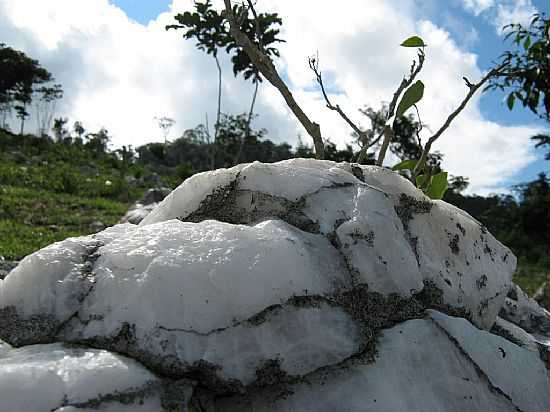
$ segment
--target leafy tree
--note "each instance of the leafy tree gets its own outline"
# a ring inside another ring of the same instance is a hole
[[[104,154],[107,150],[107,146],[110,140],[110,137],[106,128],[102,127],[98,132],[94,133],[88,133],[86,136],[88,139],[84,146],[90,149],[97,154]]]
[[[224,28],[224,17],[215,10],[212,9],[210,0],[203,3],[197,1],[194,3],[196,11],[193,14],[187,11],[182,14],[175,15],[175,19],[180,23],[175,25],[167,25],[165,30],[174,29],[185,29],[183,36],[186,39],[197,38],[196,48],[212,55],[215,61],[218,72],[218,94],[216,122],[214,126],[214,142],[217,138],[221,113],[221,101],[222,73],[220,63],[217,55],[218,49],[225,46],[227,34]],[[215,152],[211,152],[211,168],[214,169],[215,156]],[[212,148],[214,151],[215,147],[213,144]]]
[[[546,18],[544,13],[535,13],[529,26],[525,27],[517,23],[504,26],[505,40],[511,39],[516,48],[501,54],[502,63],[507,65],[498,75],[491,78],[486,89],[492,89],[509,90],[506,103],[511,110],[514,106],[516,99],[520,101],[524,107],[528,107],[533,113],[544,119],[550,121],[550,19]]]
[[[54,120],[54,124],[52,128],[55,137],[58,142],[64,142],[65,139],[69,136],[69,132],[66,127],[65,127],[69,119],[65,118],[57,118],[55,119]]]
[[[16,112],[16,116],[21,120],[20,134],[23,134],[25,119],[30,115],[27,111],[27,106],[31,103],[34,85],[41,84],[53,80],[52,75],[45,69],[41,67],[37,60],[31,59],[22,52],[13,49],[7,46],[3,43],[0,43],[0,105],[4,111],[13,103],[15,103],[14,108]]]
[[[155,117],[155,120],[157,120],[159,128],[161,129],[163,134],[164,142],[166,145],[167,140],[166,140],[171,128],[175,124],[175,120],[171,118],[164,116],[160,118]]]
[[[41,136],[45,135],[47,130],[49,130],[55,110],[57,100],[61,99],[63,96],[63,91],[60,84],[55,84],[52,86],[43,86],[37,89],[35,93],[39,96],[35,104],[35,111],[37,119],[38,129],[38,135]]]
[[[214,143],[217,139],[221,114],[221,69],[217,55],[218,49],[225,47],[227,53],[235,52],[231,58],[233,65],[233,71],[235,76],[242,72],[245,79],[252,78],[255,87],[247,120],[247,126],[246,131],[239,144],[239,149],[236,153],[233,162],[238,163],[247,137],[249,132],[259,83],[263,81],[259,71],[242,48],[237,43],[230,34],[227,20],[223,12],[219,13],[213,9],[210,0],[203,3],[195,2],[196,13],[187,12],[174,16],[179,24],[166,26],[166,29],[185,29],[184,38],[188,39],[197,38],[196,47],[214,56],[218,70],[218,107],[215,128]],[[280,31],[270,27],[275,24],[281,24],[281,20],[276,13],[270,14],[255,14],[253,19],[248,17],[249,8],[241,6],[233,6],[233,12],[239,16],[239,26],[243,33],[267,55],[279,56],[279,51],[269,44],[283,41],[276,37]],[[213,152],[211,162],[215,162],[215,152]],[[217,146],[213,145],[214,151]]]
[[[508,66],[490,80],[486,90],[498,90],[507,91],[507,106],[511,111],[514,107],[516,100],[520,101],[522,105],[539,117],[550,122],[550,21],[544,13],[535,13],[529,26],[525,27],[517,23],[504,26],[505,40],[511,40],[513,49],[505,52],[501,57],[502,62]],[[549,150],[545,156],[545,160],[550,160],[550,136],[539,134],[530,138],[538,143],[534,147],[548,146]]]
[[[78,139],[74,139],[81,144],[82,142],[82,136],[84,135],[85,131],[85,129],[80,121],[75,121],[73,125],[73,130],[75,134],[76,132],[77,138]]]
[[[254,44],[241,29],[240,24],[241,15],[237,14],[230,0],[224,0],[225,14],[228,18],[230,34],[238,45],[242,48],[259,71],[281,94],[290,109],[311,137],[315,147],[315,154],[318,159],[325,159],[323,139],[320,125],[309,118],[297,103],[285,82],[280,76],[271,59],[258,45]],[[422,99],[424,91],[424,85],[420,80],[414,81],[423,66],[425,55],[424,49],[426,45],[420,37],[413,36],[406,39],[400,46],[416,48],[418,60],[414,60],[411,66],[409,75],[403,78],[390,103],[383,131],[375,140],[362,148],[358,158],[359,163],[365,158],[367,148],[383,137],[376,162],[377,166],[382,166],[388,146],[394,137],[394,129],[397,120]],[[433,144],[449,126],[460,113],[479,88],[483,85],[506,65],[502,64],[489,71],[478,83],[472,83],[464,77],[468,92],[459,105],[447,118],[441,127],[427,140],[418,159],[409,159],[394,166],[393,170],[410,170],[412,180],[429,198],[440,199],[448,188],[447,172],[440,172],[434,175],[427,164],[429,152]],[[318,58],[311,57],[308,64],[314,73],[319,84],[325,100],[327,108],[338,113],[347,124],[360,136],[364,133],[345,113],[339,105],[333,105],[325,91],[319,66]],[[248,1],[248,7],[256,17],[252,2]]]

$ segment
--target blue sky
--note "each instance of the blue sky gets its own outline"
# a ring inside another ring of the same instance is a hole
[[[476,16],[463,8],[460,1],[450,0],[430,0],[424,2],[422,6],[422,12],[426,18],[435,22],[447,30],[470,51],[478,55],[478,64],[481,69],[489,69],[500,54],[506,50],[507,43],[497,34],[496,29],[488,20],[492,17],[482,14]],[[488,92],[483,95],[480,108],[483,114],[490,120],[503,124],[511,125],[525,123],[537,123],[543,127],[547,126],[544,121],[537,119],[530,111],[519,106],[515,110],[509,111],[503,101],[505,94],[498,92]],[[147,1],[129,0],[110,0],[116,5],[125,11],[129,17],[142,24],[147,25],[151,20],[155,20],[160,13],[168,11],[172,1],[164,0]],[[537,160],[526,167],[519,174],[508,180],[507,184],[514,184],[535,179],[538,173],[542,171],[550,172],[549,162],[543,160],[546,149],[540,148],[535,151]],[[550,7],[548,1],[540,0],[532,0],[533,5],[540,11],[550,12]]]
[[[367,105],[376,109],[392,95],[415,55],[414,50],[398,47],[410,35],[421,35],[428,44],[426,62],[419,77],[426,85],[424,97],[418,106],[424,123],[428,125],[421,133],[424,142],[458,105],[467,91],[461,76],[477,81],[506,47],[496,29],[501,22],[527,18],[533,10],[549,11],[548,0],[344,0],[347,7],[336,8],[332,3],[315,0],[259,0],[256,8],[261,12],[277,12],[284,19],[280,34],[287,42],[280,45],[281,56],[275,63],[303,110],[321,125],[322,134],[341,147],[352,142],[349,126],[337,115],[327,110],[307,64],[307,57],[318,52],[329,95],[360,127],[369,127],[368,121],[357,110]],[[166,25],[174,23],[174,13],[193,9],[193,0],[58,0],[54,1],[2,0],[0,4],[0,38],[9,45],[39,60],[64,87],[64,96],[56,108],[56,117],[67,117],[70,125],[78,119],[89,132],[105,127],[109,130],[114,148],[130,144],[134,147],[164,138],[155,119],[166,115],[177,120],[168,137],[173,140],[208,118],[211,128],[217,100],[217,71],[213,59],[195,48],[195,42],[182,40],[182,32],[164,30]],[[549,126],[521,107],[509,112],[498,92],[475,97],[433,148],[444,153],[443,167],[452,174],[470,178],[469,194],[510,193],[510,185],[533,180],[540,171],[549,171],[549,163],[543,160],[545,150],[534,150],[530,136],[548,130]],[[307,144],[309,138],[289,111],[275,88],[264,81],[259,91],[253,128],[267,128],[270,140],[296,145],[299,134]],[[248,111],[253,85],[232,75],[230,58],[223,52],[220,59],[223,74],[222,109],[224,113],[236,114]],[[36,122],[32,113],[26,129],[32,132]],[[392,165],[397,160],[389,155],[384,164]],[[222,8],[222,0],[213,0],[215,8]]]

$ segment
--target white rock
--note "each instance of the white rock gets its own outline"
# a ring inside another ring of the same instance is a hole
[[[289,385],[282,391],[259,391],[252,396],[220,400],[216,410],[262,412],[309,412],[356,411],[371,410],[379,412],[407,411],[412,412],[436,411],[447,412],[459,411],[500,412],[521,410],[527,412],[545,412],[550,404],[550,383],[542,371],[544,367],[541,361],[536,359],[533,353],[520,348],[499,337],[480,331],[465,321],[433,312],[432,316],[437,319],[438,324],[429,319],[408,321],[384,331],[378,343],[375,363],[358,360],[346,362],[342,365],[310,374],[303,382]],[[460,346],[449,337],[448,332],[439,325],[445,322],[449,325],[459,325],[453,331],[460,335]],[[500,356],[500,352],[495,345],[504,346],[510,352],[505,361],[490,356],[493,350]],[[517,373],[525,369],[530,375],[518,377]],[[482,354],[490,355],[488,360],[479,359]],[[509,396],[505,389],[512,389],[513,396]],[[528,372],[528,367],[533,367],[534,371]],[[468,344],[476,341],[478,346]]]
[[[65,347],[62,343],[44,345],[36,345],[0,352],[0,411],[23,411],[27,412],[62,411],[66,412],[96,409],[118,412],[133,410],[162,411],[161,402],[162,389],[161,382],[150,372],[133,360],[103,350]]]
[[[28,257],[0,283],[0,340],[0,359],[13,359],[12,352],[30,350],[38,343],[69,342],[127,355],[164,377],[157,396],[143,400],[150,411],[166,407],[166,393],[179,381],[187,401],[196,383],[192,407],[225,411],[252,410],[310,411],[355,410],[396,411],[508,411],[520,406],[526,412],[543,411],[549,390],[547,369],[538,352],[540,340],[502,321],[497,324],[515,344],[471,325],[468,321],[434,313],[426,319],[426,307],[463,315],[481,329],[490,330],[505,299],[516,263],[515,257],[469,215],[441,201],[431,201],[404,178],[386,169],[307,159],[294,159],[273,164],[252,163],[195,175],[166,197],[139,225],[120,224],[91,236],[68,239],[43,249]],[[101,366],[89,380],[91,392],[99,379],[106,385]],[[56,403],[50,410],[62,410],[88,406],[78,402],[71,404]],[[100,410],[126,411],[125,406],[104,401]],[[25,357],[14,360],[11,367],[27,368]],[[65,390],[51,389],[56,398]],[[51,346],[44,346],[39,353],[49,353]],[[501,362],[499,346],[507,355]],[[520,380],[529,377],[531,388]],[[47,354],[38,364],[50,362]],[[375,363],[366,362],[376,353]],[[0,397],[0,412],[6,407]],[[73,353],[65,353],[68,363]]]
[[[450,317],[431,310],[431,317],[437,324],[443,328],[456,343],[486,375],[493,386],[499,388],[503,393],[507,394],[513,403],[523,411],[546,411],[550,405],[550,378],[544,364],[541,360],[538,353],[524,349],[498,336],[477,329],[464,319]]]

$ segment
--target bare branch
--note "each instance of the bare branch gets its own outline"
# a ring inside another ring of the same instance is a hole
[[[451,113],[441,127],[433,136],[429,138],[422,152],[421,157],[417,163],[413,173],[413,180],[424,170],[427,159],[427,157],[432,145],[450,125],[452,122],[465,107],[468,102],[473,96],[477,90],[493,76],[497,76],[506,65],[505,63],[489,71],[478,83],[474,84],[470,83],[466,78],[464,78],[469,89],[468,93],[456,110]]]
[[[394,94],[389,106],[386,121],[387,122],[391,119],[394,113],[398,98],[402,93],[413,81],[421,70],[425,59],[425,54],[422,48],[418,52],[418,66],[414,59],[410,69],[409,78],[404,77]],[[393,138],[393,129],[391,133],[386,133],[385,127],[378,137],[371,145],[363,147],[358,155],[357,162],[360,163],[366,158],[366,151],[373,145],[384,135],[384,140],[381,148],[379,154],[376,164],[381,166],[390,142],[386,140]]]
[[[391,127],[385,124],[383,132],[384,138],[379,154],[378,158],[376,162],[376,165],[381,166],[385,156],[386,151],[389,146],[390,141],[393,139],[394,135],[393,131]]]
[[[418,52],[418,66],[416,66],[416,62],[414,59],[411,66],[409,78],[404,78],[398,88],[394,94],[391,102],[389,106],[388,114],[387,119],[388,121],[394,115],[394,111],[397,104],[397,101],[402,92],[410,85],[421,70],[425,59],[425,54],[422,48]]]
[[[316,80],[320,87],[326,103],[326,107],[331,110],[336,111],[350,126],[358,135],[366,140],[367,136],[366,132],[359,129],[349,118],[342,110],[339,105],[334,106],[330,101],[325,91],[321,73],[318,69],[319,65],[319,60],[318,55],[315,57],[311,57],[308,59],[310,68],[315,74]]]
[[[319,124],[311,121],[295,101],[290,91],[278,74],[270,58],[265,54],[254,44],[250,40],[245,34],[241,32],[235,16],[233,13],[230,0],[224,0],[225,8],[225,14],[229,21],[231,34],[237,43],[241,46],[255,66],[270,83],[278,89],[290,109],[300,122],[312,138],[314,142],[317,159],[324,159],[324,147]]]

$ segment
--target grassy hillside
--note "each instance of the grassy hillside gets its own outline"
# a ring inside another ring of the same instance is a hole
[[[31,188],[1,185],[0,190],[0,255],[7,260],[19,260],[23,257],[51,243],[73,236],[85,235],[93,232],[92,222],[99,221],[107,226],[115,224],[126,211],[128,206],[126,203],[97,197],[93,198],[65,194]]]
[[[18,136],[0,129],[0,256],[7,260],[17,260],[47,245],[71,236],[86,235],[97,231],[92,224],[99,221],[106,226],[113,225],[124,215],[131,203],[140,197],[151,184],[147,177],[153,173],[144,166],[125,166],[117,154],[97,150],[84,144],[55,142],[46,137],[42,138],[31,135]],[[171,176],[159,178],[176,184]],[[136,183],[130,183],[137,180],[136,175],[142,179]]]

